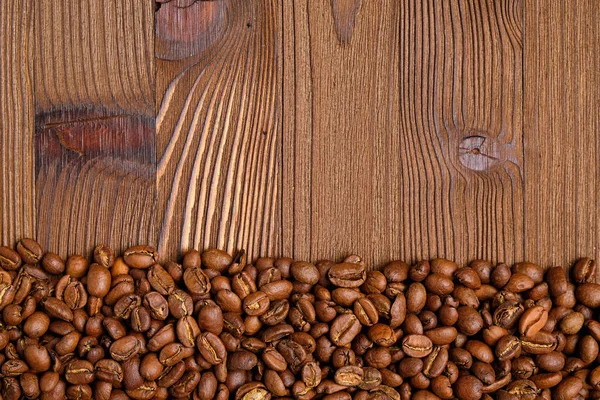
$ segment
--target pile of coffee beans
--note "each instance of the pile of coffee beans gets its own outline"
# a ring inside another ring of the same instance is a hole
[[[260,258],[250,265],[243,251],[234,257],[217,249],[187,252],[180,261],[160,262],[155,248],[136,245],[119,256],[106,246],[97,246],[89,260],[77,254],[64,259],[43,249],[32,239],[21,239],[14,249],[0,246],[0,364],[2,400],[23,399],[233,399],[254,400],[277,398],[316,399],[569,399],[600,398],[600,324],[597,320],[600,306],[600,284],[595,283],[596,267],[593,259],[581,259],[572,266],[570,279],[562,266],[545,269],[533,263],[499,264],[478,260],[461,267],[445,258],[419,262],[413,265],[395,260],[379,270],[369,270],[359,256],[351,255],[341,262],[321,261],[316,264],[284,258]]]

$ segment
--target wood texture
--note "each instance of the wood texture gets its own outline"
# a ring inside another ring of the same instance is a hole
[[[154,10],[152,2],[145,0],[112,0],[103,2],[71,0],[41,0],[36,2],[35,19],[35,80],[37,175],[37,239],[47,249],[63,256],[75,253],[87,254],[97,244],[103,243],[120,250],[137,243],[157,244],[157,233],[154,217],[156,202],[156,146],[154,116]]]
[[[157,14],[157,155],[158,208],[156,218],[160,226],[159,252],[165,256],[174,256],[180,249],[218,247],[231,251],[243,248],[251,258],[263,254],[277,254],[280,250],[280,224],[281,138],[276,109],[278,70],[276,62],[276,34],[278,30],[278,8],[273,0],[256,1],[225,0],[208,2],[170,2],[162,4]]]
[[[84,0],[37,0],[35,18],[36,29],[35,52],[35,99],[38,112],[90,107],[103,109],[116,113],[124,113],[154,117],[154,8],[151,0],[110,0],[106,1]]]
[[[600,187],[600,61],[598,55],[600,51],[600,12],[597,1],[556,1],[526,0],[525,45],[525,112],[526,118],[524,139],[527,162],[525,170],[526,194],[526,256],[547,265],[554,263],[570,264],[577,256],[600,257],[600,210],[598,198]]]
[[[336,14],[352,8],[351,2],[315,2],[287,0],[284,7],[284,159],[295,160],[284,168],[284,204],[293,203],[292,211],[284,211],[284,252],[300,258],[338,258],[352,251],[364,255],[368,264],[378,264],[393,258],[414,259],[424,257],[446,256],[461,262],[477,257],[510,262],[523,257],[522,100],[522,9],[520,1],[392,1],[360,2],[353,29],[339,27],[340,21],[352,21]],[[348,40],[340,32],[353,32]]]
[[[35,235],[36,226],[35,209],[34,127],[33,120],[34,114],[33,93],[33,13],[34,1],[30,0],[0,1],[0,224],[0,245],[13,245],[20,237],[31,237]]]
[[[45,247],[62,255],[87,251],[101,241],[118,249],[140,242],[156,244],[165,258],[189,248],[220,247],[230,251],[245,248],[250,256],[283,254],[304,259],[339,258],[350,253],[360,253],[371,266],[397,258],[406,260],[442,256],[463,263],[476,257],[508,262],[526,259],[546,265],[568,264],[581,255],[600,256],[600,139],[600,11],[595,0],[420,0],[300,0],[218,1],[160,0],[155,14],[152,1],[13,0],[0,3],[0,244],[11,244],[21,236],[36,236]]]

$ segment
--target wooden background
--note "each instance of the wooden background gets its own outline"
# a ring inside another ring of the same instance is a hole
[[[287,255],[304,259],[338,258],[350,253],[362,254],[371,266],[396,258],[409,261],[441,255],[463,263],[476,257],[509,262],[526,259],[545,265],[566,264],[583,255],[598,257],[600,236],[600,9],[596,0],[264,0],[174,1],[124,0],[15,0],[0,3],[0,243],[11,245],[20,237],[36,237],[46,248],[64,255],[88,251],[98,242],[120,249],[143,241],[158,246],[163,257],[173,257],[182,249],[216,246],[232,251],[243,247],[251,255]]]

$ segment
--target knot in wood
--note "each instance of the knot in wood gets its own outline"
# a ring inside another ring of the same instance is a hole
[[[488,170],[501,163],[505,160],[504,148],[496,139],[481,135],[468,136],[462,139],[459,145],[458,152],[459,159],[462,165],[472,170],[479,171]]]

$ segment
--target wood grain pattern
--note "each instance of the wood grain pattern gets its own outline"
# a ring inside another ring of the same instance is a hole
[[[73,108],[100,107],[112,112],[142,115],[149,117],[154,117],[154,7],[150,0],[110,0],[106,1],[80,0],[37,0],[35,18],[36,30],[35,51],[35,89],[36,111],[43,112]]]
[[[171,2],[162,4],[157,14],[157,97],[158,201],[157,220],[160,225],[160,253],[167,257],[174,256],[181,250],[214,246],[232,251],[243,247],[251,258],[261,254],[277,254],[280,250],[280,216],[281,138],[276,109],[278,70],[276,62],[276,37],[278,29],[278,3],[272,0],[258,1],[226,0],[210,2],[190,2],[184,6]]]
[[[0,1],[0,225],[0,245],[12,245],[20,238],[34,236],[36,228],[35,209],[35,173],[33,143],[34,128],[33,124],[34,108],[32,92],[33,66],[33,13],[34,1],[30,0]]]
[[[525,148],[527,163],[525,171],[526,191],[526,256],[547,265],[555,263],[568,266],[576,257],[587,256],[600,257],[600,204],[597,197],[600,186],[600,62],[598,55],[600,51],[600,10],[596,1],[568,1],[526,0],[525,47]]]
[[[364,255],[369,264],[379,264],[394,257],[409,260],[424,257],[446,256],[461,262],[477,257],[510,262],[523,257],[522,60],[522,8],[520,2],[482,0],[470,2],[404,1],[360,2],[350,43],[336,40],[336,9],[323,2],[288,2],[284,5],[284,159],[294,159],[294,164],[284,166],[284,204],[293,203],[293,211],[283,212],[284,252],[300,258],[338,258],[352,251]]]
[[[156,201],[156,146],[154,116],[154,53],[153,49],[154,9],[152,2],[144,0],[113,0],[101,2],[72,0],[41,0],[36,3],[35,18],[36,45],[35,85],[37,169],[37,239],[43,247],[64,256],[75,253],[87,254],[97,244],[106,244],[119,251],[138,243],[157,244],[157,232],[154,216]]]

